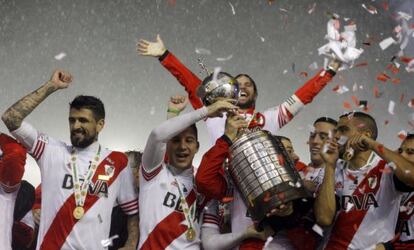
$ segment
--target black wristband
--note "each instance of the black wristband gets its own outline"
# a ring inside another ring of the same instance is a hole
[[[167,56],[169,53],[169,51],[167,50],[158,58],[160,62],[164,60]]]
[[[333,76],[337,75],[336,74],[336,71],[333,70],[329,68],[325,70]]]

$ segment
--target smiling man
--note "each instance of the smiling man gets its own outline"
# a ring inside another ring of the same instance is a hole
[[[37,106],[51,94],[58,90],[67,88],[72,83],[72,76],[67,72],[60,70],[56,70],[50,79],[38,89],[24,97],[13,105],[3,114],[2,118],[7,127],[16,138],[26,146],[39,165],[42,179],[42,188],[41,201],[42,215],[40,219],[40,224],[37,249],[108,249],[100,243],[109,236],[112,209],[116,204],[120,204],[125,213],[132,216],[138,213],[138,202],[131,169],[127,167],[128,159],[123,153],[112,151],[102,147],[98,141],[98,135],[103,130],[105,122],[105,111],[103,103],[98,98],[91,96],[78,96],[70,104],[69,117],[70,137],[72,145],[54,139],[40,132],[28,123],[23,121]],[[134,216],[129,221],[133,221],[138,218]],[[134,231],[138,228],[129,227]]]
[[[313,99],[328,83],[332,79],[340,65],[340,62],[332,61],[327,69],[321,71],[297,90],[293,95],[279,105],[270,108],[262,112],[256,112],[255,107],[258,93],[256,84],[252,78],[245,74],[240,74],[235,77],[239,85],[240,93],[238,100],[239,114],[251,125],[258,126],[274,134],[291,120],[306,104],[311,103]],[[156,41],[152,42],[141,39],[137,45],[137,50],[140,55],[156,57],[160,60],[161,64],[173,75],[186,90],[193,108],[198,109],[204,105],[197,95],[197,91],[202,81],[175,57],[171,52],[167,50],[161,38],[158,35]],[[232,218],[232,232],[240,233],[253,224],[252,219],[247,216],[247,208],[239,192],[235,189],[234,201],[233,201],[231,214]],[[214,145],[219,138],[225,133],[226,114],[222,117],[212,118],[206,119],[206,124],[209,134],[211,145]],[[254,249],[262,249],[265,242],[260,240],[248,239],[240,247],[240,249],[251,247]]]

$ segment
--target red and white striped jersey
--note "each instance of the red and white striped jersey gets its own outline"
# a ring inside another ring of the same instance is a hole
[[[14,215],[14,210],[17,194],[19,189],[22,176],[23,176],[26,157],[26,151],[22,145],[17,143],[14,139],[4,134],[0,134],[0,213],[2,216],[0,223],[0,249],[11,250],[12,236],[12,230]]]
[[[401,230],[400,241],[409,241],[414,240],[414,216],[413,218],[414,212],[414,192],[404,195],[404,196],[402,204],[400,208],[400,213],[399,215],[401,220],[403,220],[401,227]]]
[[[42,185],[41,202],[42,214],[40,224],[37,249],[107,249],[100,243],[109,237],[112,208],[119,203],[126,214],[132,215],[138,213],[138,200],[131,169],[127,165],[127,157],[123,153],[102,149],[98,168],[89,186],[84,206],[85,214],[80,220],[74,218],[73,211],[76,207],[73,188],[74,182],[72,177],[71,162],[71,146],[40,133],[28,123],[23,123],[20,128],[12,132],[30,151],[31,155],[35,158],[40,168]],[[90,162],[96,155],[99,145],[96,141],[85,149],[76,149],[79,179],[83,181],[91,163]]]
[[[139,210],[140,218],[140,240],[138,249],[148,250],[153,249],[200,249],[200,218],[198,216],[204,207],[203,198],[199,195],[194,187],[194,172],[193,168],[188,169],[178,174],[174,175],[164,162],[159,167],[148,173],[143,166],[141,167],[140,176]],[[196,215],[193,222],[197,237],[193,242],[186,239],[186,231],[189,226],[181,207],[180,200],[180,194],[177,181],[181,184],[182,190],[189,207],[196,205]]]
[[[376,154],[372,153],[366,165],[356,170],[350,170],[346,161],[339,160],[336,167],[335,186],[336,194],[339,198],[340,205],[326,249],[371,249],[378,243],[390,241],[394,237],[401,198],[403,193],[398,191],[395,187],[394,176],[390,167]]]

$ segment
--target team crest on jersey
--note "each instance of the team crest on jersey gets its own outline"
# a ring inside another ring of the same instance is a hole
[[[104,166],[105,170],[105,174],[109,177],[107,178],[112,178],[114,174],[115,167],[111,165],[106,165]]]
[[[372,177],[368,177],[368,185],[371,190],[375,189],[378,183],[377,178],[377,176],[370,176]]]
[[[343,189],[344,187],[343,183],[341,182],[336,182],[335,187],[337,189]]]

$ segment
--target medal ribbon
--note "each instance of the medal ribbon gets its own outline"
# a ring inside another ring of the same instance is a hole
[[[81,185],[80,182],[78,172],[78,170],[76,166],[76,162],[77,158],[76,155],[76,151],[74,147],[72,148],[71,157],[72,179],[73,177],[74,183],[73,187],[76,206],[79,207],[83,207],[86,198],[88,186],[92,179],[95,174],[100,158],[101,148],[100,144],[99,146],[96,155],[91,162],[91,164],[86,176],[86,177]]]
[[[183,190],[182,190],[180,182],[174,177],[175,180],[177,184],[179,193],[180,195],[181,204],[185,218],[187,221],[189,225],[189,229],[194,229],[193,221],[195,217],[195,207],[196,202],[194,202],[190,209],[187,202],[185,198]]]

